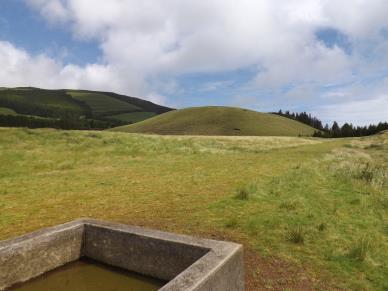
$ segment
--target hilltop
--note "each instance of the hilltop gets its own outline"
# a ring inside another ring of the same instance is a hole
[[[267,113],[262,113],[246,109],[230,107],[215,107],[196,107],[172,111],[154,117],[135,124],[114,128],[110,130],[115,131],[137,133],[146,133],[168,135],[197,135],[238,136],[309,136],[313,135],[316,129],[297,121],[273,114]]]
[[[149,102],[141,99],[113,93],[109,92],[105,92],[82,90],[70,90],[66,89],[54,90],[50,90],[28,87],[23,87],[19,88],[0,88],[0,125],[38,127],[49,127],[81,129],[96,128],[107,128],[115,126],[134,123],[171,110],[172,109]]]

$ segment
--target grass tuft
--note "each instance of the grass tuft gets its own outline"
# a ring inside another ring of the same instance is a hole
[[[241,200],[248,200],[251,196],[257,192],[257,188],[256,184],[247,184],[249,185],[241,186],[240,186],[237,188],[235,198]]]
[[[238,220],[235,218],[231,218],[227,220],[224,225],[225,225],[226,228],[230,228],[232,229],[237,227],[238,225]]]
[[[305,239],[305,231],[303,227],[301,226],[291,226],[293,227],[289,227],[286,231],[286,239],[291,242],[297,244],[303,244]]]
[[[322,232],[326,230],[327,226],[325,223],[320,223],[317,228],[318,228],[319,231]]]
[[[291,200],[293,199],[290,200],[282,201],[279,207],[281,208],[279,209],[284,209],[289,211],[294,210],[297,208],[298,204],[299,203],[295,200]]]
[[[362,262],[366,259],[367,255],[371,252],[372,248],[372,240],[368,237],[364,236],[353,242],[353,243],[349,248],[348,254],[347,254],[349,258],[350,258],[357,261]]]

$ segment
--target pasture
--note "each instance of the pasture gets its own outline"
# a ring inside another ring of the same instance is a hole
[[[83,217],[90,217],[191,235],[241,242],[245,247],[247,290],[268,289],[282,290],[325,289],[387,290],[388,269],[388,133],[371,137],[335,140],[291,137],[233,137],[155,136],[110,132],[64,131],[48,129],[34,130],[19,128],[0,128],[0,239],[10,238],[33,230]]]

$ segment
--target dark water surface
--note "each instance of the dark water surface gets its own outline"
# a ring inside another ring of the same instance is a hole
[[[158,280],[133,273],[120,269],[112,267],[89,260],[82,260],[68,264],[14,288],[10,290],[27,291],[76,291],[152,291],[157,290],[167,283]]]

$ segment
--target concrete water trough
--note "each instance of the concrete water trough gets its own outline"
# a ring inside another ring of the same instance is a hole
[[[87,219],[83,219],[41,230],[13,239],[0,241],[0,291],[30,280],[72,262],[87,258],[109,265],[167,282],[158,290],[165,291],[175,290],[218,291],[237,291],[244,290],[244,278],[243,253],[242,246],[234,243],[196,238],[157,231],[136,227]]]

